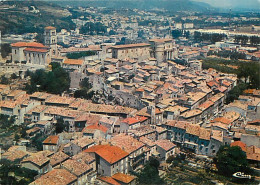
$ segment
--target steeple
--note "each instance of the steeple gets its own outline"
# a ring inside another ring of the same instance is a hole
[[[57,37],[56,28],[51,26],[47,26],[49,27],[45,27],[44,36],[44,44],[49,47],[50,47],[51,52],[51,56],[56,56],[58,55],[57,46]]]

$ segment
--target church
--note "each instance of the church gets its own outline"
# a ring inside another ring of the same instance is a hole
[[[57,36],[56,29],[55,27],[47,26],[49,27],[45,27],[44,36],[44,44],[35,42],[28,42],[30,43],[24,42],[19,42],[11,44],[12,50],[12,62],[15,63],[22,63],[38,65],[48,65],[50,62],[52,57],[55,57],[59,55],[57,48]]]

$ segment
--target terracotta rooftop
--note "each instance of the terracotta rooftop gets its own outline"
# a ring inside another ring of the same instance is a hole
[[[200,126],[195,124],[189,124],[191,125],[187,125],[186,132],[187,133],[192,135],[199,136],[200,132]]]
[[[43,144],[57,145],[58,144],[59,136],[57,135],[51,135],[53,136],[48,136],[43,142]]]
[[[69,157],[69,156],[61,151],[60,151],[56,153],[50,157],[50,163],[52,167],[56,166],[56,165],[61,163],[70,158]]]
[[[48,162],[49,162],[49,158],[41,152],[39,152],[34,154],[33,154],[30,156],[24,159],[23,159],[22,163],[30,162],[37,165],[37,166],[41,166],[40,167]]]
[[[35,42],[27,42],[29,43],[25,42],[18,42],[10,45],[13,47],[25,47],[40,48],[45,48],[47,47],[43,45],[43,44]]]
[[[75,183],[77,181],[77,177],[66,170],[64,169],[53,169],[52,171],[48,172],[49,173],[43,175],[31,183],[31,185],[65,185]]]
[[[221,142],[222,144],[223,140],[223,132],[218,130],[211,130],[212,136],[211,134],[211,138]]]
[[[95,157],[91,156],[89,153],[83,152],[81,152],[77,154],[72,157],[72,159],[82,163],[90,164],[91,162],[95,161]]]
[[[82,163],[72,159],[70,159],[66,160],[66,161],[62,163],[62,167],[63,167],[69,171],[73,174],[77,176],[79,176],[91,169],[91,167],[85,163]]]
[[[44,28],[47,30],[52,30],[56,29],[56,28],[52,26],[48,26]]]
[[[20,160],[27,156],[29,154],[26,152],[21,150],[18,150],[14,151],[8,151],[3,154],[2,153],[2,157],[7,159],[11,161],[14,161],[18,159]]]
[[[73,143],[81,147],[82,148],[83,148],[89,145],[94,144],[94,140],[87,137],[83,137],[72,141],[72,143]]]
[[[106,133],[108,129],[108,128],[100,124],[96,123],[92,125],[90,125],[88,126],[83,129],[82,132],[84,132],[84,130],[99,130],[103,132],[104,133]]]
[[[144,144],[136,139],[129,135],[121,134],[119,134],[115,136],[111,139],[111,143],[114,145],[119,147],[123,150],[129,153],[130,154],[136,151],[142,147],[144,146]]]
[[[119,161],[120,160],[128,156],[129,154],[123,150],[119,147],[118,146],[102,145],[95,145],[85,150],[84,152],[93,152],[100,156],[101,157],[109,163],[112,164]]]
[[[82,60],[70,59],[66,59],[64,62],[64,64],[75,65],[82,65],[84,61]]]
[[[148,41],[157,42],[168,42],[173,40],[171,39],[151,39]]]
[[[157,145],[156,144],[156,143],[146,137],[143,136],[142,138],[141,136],[139,140],[143,143],[150,147]]]
[[[124,183],[127,184],[131,183],[135,178],[134,176],[129,175],[121,173],[117,173],[113,175],[112,178],[116,180]]]
[[[105,176],[100,176],[98,179],[106,183],[106,184],[113,185],[121,185],[121,184],[111,177]]]
[[[24,50],[24,51],[33,52],[46,53],[49,51],[47,49],[35,48],[27,48],[25,49]]]
[[[166,140],[158,140],[155,142],[156,144],[157,145],[161,148],[165,150],[166,151],[168,151],[175,147],[176,145],[171,142],[171,141],[164,139]]]
[[[240,141],[236,141],[232,143],[231,142],[230,146],[239,146],[245,153],[247,148],[246,144]]]
[[[130,118],[125,118],[127,119],[122,120],[122,123],[125,123],[129,125],[131,125],[141,122],[139,120],[133,117],[128,117]]]

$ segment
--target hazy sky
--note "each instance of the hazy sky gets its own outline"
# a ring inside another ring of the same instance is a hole
[[[232,8],[236,7],[243,8],[249,8],[260,9],[260,0],[193,0],[196,1],[204,2],[208,3],[213,6],[217,7]]]

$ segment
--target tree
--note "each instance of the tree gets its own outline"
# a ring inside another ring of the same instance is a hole
[[[87,88],[88,90],[92,88],[92,85],[89,81],[89,77],[88,79],[87,77],[83,79],[80,83],[80,87],[83,88]]]
[[[1,54],[2,58],[6,58],[11,52],[11,45],[9,44],[2,44],[1,47]]]
[[[18,142],[20,138],[21,137],[17,134],[15,134],[15,141]]]
[[[248,85],[245,83],[239,83],[239,84],[229,91],[227,95],[226,102],[228,104],[234,101],[235,100],[237,100],[239,96],[243,93],[243,91],[247,89]]]
[[[5,78],[5,75],[2,75],[1,78],[1,84],[5,84],[5,85],[9,84],[9,80],[6,76]]]
[[[11,79],[17,79],[18,77],[14,72],[11,76]]]
[[[35,38],[36,41],[40,43],[44,43],[44,35],[42,33],[38,33],[36,37]]]
[[[236,172],[241,172],[250,173],[251,171],[248,165],[246,154],[246,153],[242,151],[240,147],[236,146],[231,147],[229,146],[221,146],[215,158],[214,157],[214,161],[217,167],[219,173],[225,176],[227,176],[229,177]]]
[[[30,170],[26,168],[19,167],[18,162],[16,161],[13,162],[6,159],[1,159],[0,162],[0,184],[9,184],[24,185],[29,184],[33,181],[35,176],[39,173],[36,172],[38,171]],[[10,173],[14,173],[14,176],[18,176],[22,178],[16,178],[12,176],[10,176]],[[20,179],[22,180],[19,180]]]
[[[84,26],[80,28],[80,33],[84,34],[88,34],[92,35],[97,34],[103,34],[107,32],[107,27],[105,27],[102,23],[98,22],[92,23],[94,22],[87,22]]]
[[[114,30],[110,30],[109,33],[109,35],[116,35],[117,34]]]
[[[30,75],[31,79],[30,78],[30,83],[27,83],[25,89],[28,93],[32,93],[38,91],[45,91],[49,93],[58,94],[60,94],[69,89],[70,85],[70,80],[69,73],[65,71],[66,70],[62,68],[59,63],[53,62],[51,63],[52,67],[52,71],[46,72],[46,71],[42,69],[38,70]]]
[[[140,172],[137,173],[133,173],[138,177],[138,183],[141,184],[160,184],[164,184],[164,182],[162,178],[160,178],[158,168],[160,163],[159,162],[159,161],[154,158],[153,158],[146,164],[145,164],[144,168],[142,168]]]
[[[71,53],[69,53],[65,56],[70,59],[78,59],[83,57],[96,55],[96,52],[92,51],[87,51],[83,52]]]
[[[67,122],[63,122],[65,121],[61,118],[58,118],[57,121],[55,129],[56,128],[55,130],[57,134],[60,133],[62,133],[64,131],[68,131],[69,129],[69,124]]]
[[[182,36],[183,35],[183,31],[178,29],[174,30],[172,32],[172,37],[177,39],[178,38]]]

